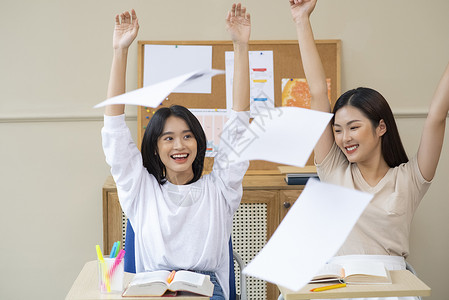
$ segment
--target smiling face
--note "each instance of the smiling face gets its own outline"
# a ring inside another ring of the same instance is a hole
[[[346,105],[338,110],[335,115],[334,132],[335,142],[345,155],[350,162],[359,163],[366,163],[381,156],[382,156],[381,147],[382,140],[381,137],[387,131],[383,120],[380,121],[378,126],[374,129],[370,120],[358,109],[350,105]]]
[[[190,181],[194,177],[193,172],[192,165],[197,155],[197,142],[192,132],[187,124],[182,118],[171,116],[166,119],[166,120],[163,130],[157,141],[157,147],[159,156],[166,169],[166,178],[171,182],[175,184],[184,184]]]

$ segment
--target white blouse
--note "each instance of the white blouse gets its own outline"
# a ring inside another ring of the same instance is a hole
[[[154,177],[143,166],[141,153],[136,146],[126,125],[124,116],[104,116],[104,126],[102,130],[103,147],[107,162],[111,167],[111,173],[116,183],[119,199],[122,209],[130,221],[135,232],[135,244],[136,272],[181,269],[191,270],[214,271],[227,299],[229,298],[229,245],[233,216],[241,201],[243,177],[249,165],[248,161],[237,163],[228,161],[227,156],[238,143],[249,123],[248,112],[232,112],[223,130],[219,147],[212,172],[204,176],[194,183],[185,185],[177,185],[167,182],[161,186]]]

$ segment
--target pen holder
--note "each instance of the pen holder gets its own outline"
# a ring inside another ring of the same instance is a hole
[[[115,258],[104,257],[104,261],[97,260],[98,267],[98,271],[99,287],[101,293],[119,292],[121,293],[123,289],[124,271],[124,262],[123,258],[120,262],[116,262]]]

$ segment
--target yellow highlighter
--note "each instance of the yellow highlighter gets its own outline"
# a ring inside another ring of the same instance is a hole
[[[104,261],[104,259],[99,245],[96,245],[97,256],[99,261],[102,262]]]
[[[346,287],[346,283],[341,283],[337,284],[326,286],[316,288],[309,290],[312,292],[317,292],[329,290],[334,289],[345,287]]]
[[[102,272],[102,277],[104,280],[106,287],[107,292],[111,292],[110,287],[109,279],[107,273],[107,266],[105,262],[99,245],[96,245],[97,256],[101,266]]]

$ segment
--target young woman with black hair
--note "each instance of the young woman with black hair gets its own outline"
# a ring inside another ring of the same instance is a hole
[[[447,67],[434,95],[424,127],[418,152],[409,160],[400,139],[397,127],[391,110],[387,102],[381,94],[371,88],[358,88],[346,92],[337,100],[333,110],[334,116],[314,149],[317,171],[321,180],[374,194],[374,197],[360,218],[347,239],[331,262],[339,263],[354,260],[374,260],[383,262],[388,269],[405,269],[405,259],[409,253],[409,236],[412,218],[415,211],[427,190],[435,174],[443,143],[446,119],[449,108],[449,67]],[[312,109],[330,113],[330,107],[324,70],[316,47],[310,22],[310,16],[315,7],[317,0],[289,0],[292,16],[296,26],[301,56],[312,99]]]
[[[104,152],[116,184],[121,207],[129,219],[135,232],[135,255],[137,272],[160,270],[191,270],[209,274],[215,286],[213,299],[229,299],[229,242],[232,226],[232,218],[240,203],[242,194],[242,179],[248,167],[248,162],[234,163],[226,160],[226,154],[239,140],[249,123],[249,115],[246,111],[249,106],[249,76],[248,45],[250,34],[250,16],[240,4],[234,4],[226,19],[226,26],[233,41],[235,57],[233,96],[233,110],[220,138],[227,143],[220,143],[213,170],[210,174],[202,176],[206,145],[205,134],[198,120],[188,109],[179,105],[160,109],[154,114],[147,127],[142,143],[142,154],[137,148],[125,123],[124,105],[112,105],[106,107],[104,125],[102,132]],[[137,34],[139,26],[136,14],[134,10],[116,16],[113,40],[113,59],[107,97],[112,97],[125,92],[125,86],[127,51]]]

